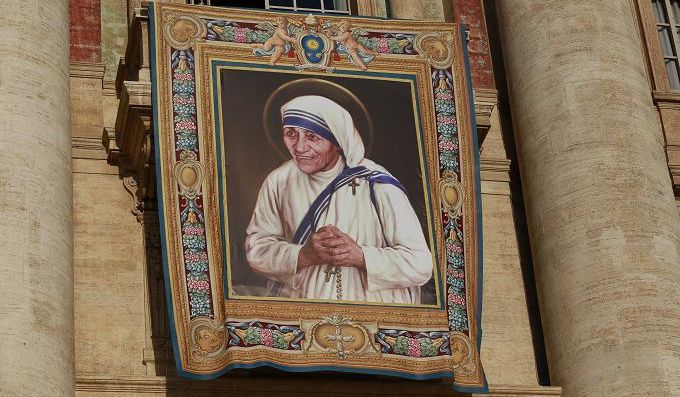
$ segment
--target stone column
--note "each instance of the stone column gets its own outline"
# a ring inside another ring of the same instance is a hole
[[[406,19],[437,21],[453,21],[453,2],[450,0],[389,0],[387,5],[389,12],[389,16],[393,18]]]
[[[0,286],[0,396],[74,396],[73,246],[72,212],[71,139],[69,123],[69,0],[1,0],[0,5]]]
[[[357,14],[363,16],[387,17],[387,7],[386,0],[357,0]]]
[[[563,387],[565,396],[677,396],[680,390],[680,264],[678,256],[680,226],[663,149],[662,136],[654,111],[633,12],[629,1],[587,0],[496,0],[517,146],[552,383]]]

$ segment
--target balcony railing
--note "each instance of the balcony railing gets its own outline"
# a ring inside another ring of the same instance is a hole
[[[249,1],[227,0],[187,0],[187,4],[196,4],[214,6],[231,7],[240,7],[261,8],[273,10],[312,12],[330,13],[339,14],[351,14],[351,8],[348,0],[273,0]]]

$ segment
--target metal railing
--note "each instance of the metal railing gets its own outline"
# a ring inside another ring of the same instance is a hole
[[[351,12],[349,2],[348,0],[334,0],[330,1],[326,0],[318,0],[319,7],[313,7],[303,4],[303,0],[265,0],[265,9],[275,10],[296,11],[302,11],[328,13],[341,14],[350,14]],[[224,5],[218,0],[187,0],[187,4],[205,5],[212,6],[210,5],[220,6]]]

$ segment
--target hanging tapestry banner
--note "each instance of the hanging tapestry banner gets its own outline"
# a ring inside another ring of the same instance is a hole
[[[291,371],[340,371],[397,376],[415,379],[443,378],[461,392],[482,392],[487,389],[479,353],[480,345],[482,237],[478,149],[463,30],[455,24],[290,13],[151,3],[149,30],[158,198],[168,307],[178,374],[191,378],[212,379],[234,369],[268,366]]]

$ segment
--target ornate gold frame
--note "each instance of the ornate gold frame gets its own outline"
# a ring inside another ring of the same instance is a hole
[[[447,263],[446,240],[453,231],[444,229],[444,217],[461,217],[463,235],[466,330],[452,329],[445,299],[443,308],[316,303],[259,299],[225,301],[223,291],[221,218],[216,191],[219,183],[216,162],[215,119],[210,61],[222,58],[266,66],[269,59],[256,56],[246,43],[207,40],[206,20],[225,20],[248,24],[268,22],[274,24],[280,16],[302,20],[305,15],[161,4],[151,4],[152,53],[159,211],[161,217],[166,283],[178,372],[189,377],[212,378],[232,368],[272,364],[293,370],[339,369],[420,378],[455,376],[454,385],[472,390],[484,389],[486,385],[479,356],[480,251],[481,233],[477,152],[461,33],[455,24],[349,18],[351,23],[370,32],[394,32],[411,37],[414,54],[382,54],[368,64],[370,72],[403,72],[416,76],[416,88],[419,94],[425,153],[430,172],[431,203],[440,263],[440,281],[446,287]],[[188,200],[202,202],[211,303],[209,315],[192,315],[185,271],[182,230]],[[195,86],[195,106],[198,142],[195,152],[175,150],[177,113],[173,113],[173,74],[177,51],[191,51]],[[446,70],[451,77],[459,142],[459,175],[436,167],[439,158],[437,113],[435,109],[433,73]],[[444,342],[449,354],[413,357],[389,350],[398,338],[414,339],[428,333],[432,341],[422,345],[440,348]],[[243,345],[245,338],[268,338],[277,336],[278,348],[267,343]],[[357,65],[348,59],[333,60],[333,67],[339,70],[358,70]],[[295,66],[300,61],[283,56],[276,65]],[[401,336],[382,334],[382,340],[376,335],[384,329],[401,330]],[[335,23],[348,18],[323,15],[324,22]],[[326,329],[333,332],[322,339],[316,335]],[[320,71],[299,71],[309,75],[324,73]],[[241,344],[229,346],[237,339]]]

